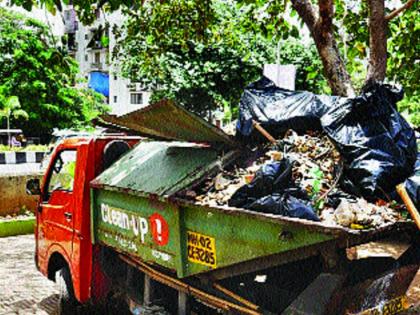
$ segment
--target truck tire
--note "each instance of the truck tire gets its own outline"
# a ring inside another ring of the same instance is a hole
[[[78,308],[79,304],[74,294],[73,284],[71,278],[70,272],[67,266],[62,268],[56,274],[56,283],[58,284],[59,290],[58,313],[60,315],[71,315],[78,314]]]

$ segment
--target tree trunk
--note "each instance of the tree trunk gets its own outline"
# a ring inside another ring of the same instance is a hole
[[[333,26],[333,14],[334,8],[332,0],[318,0],[319,10],[319,14],[315,11],[314,7],[309,0],[292,0],[292,5],[309,29],[314,40],[323,65],[323,70],[333,94],[340,96],[354,97],[355,93],[351,80],[344,63],[340,56],[336,41],[334,37]]]
[[[8,138],[8,143],[9,147],[11,147],[11,143],[10,130],[10,116],[7,116],[6,118],[7,124],[7,128],[8,132],[7,130]]]
[[[384,0],[369,0],[367,1],[369,12],[369,49],[370,47],[368,70],[367,76],[365,82],[365,86],[368,86],[376,82],[381,82],[385,79],[387,62],[387,39],[386,35],[387,29],[387,22],[385,16],[385,9]]]
[[[342,96],[355,97],[355,92],[351,82],[351,79],[346,69],[343,61],[340,56],[339,50],[338,50],[336,42],[333,35],[329,34],[327,38],[315,39],[316,46],[322,62],[324,74],[327,79],[329,85],[334,95]],[[314,34],[314,38],[318,38],[318,35]]]

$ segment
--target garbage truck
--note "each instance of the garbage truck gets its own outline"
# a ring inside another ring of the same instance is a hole
[[[97,313],[102,314],[122,314],[126,311],[138,314],[395,314],[409,307],[406,293],[419,269],[419,235],[413,223],[408,220],[385,225],[378,228],[357,230],[307,220],[231,207],[203,206],[185,198],[185,192],[196,187],[223,167],[243,158],[244,148],[220,129],[169,101],[164,101],[120,117],[110,116],[107,123],[138,133],[138,136],[102,135],[64,139],[53,151],[50,163],[41,182],[35,178],[27,182],[27,193],[39,195],[35,235],[36,239],[35,262],[38,269],[44,276],[58,283],[60,291],[58,306],[61,314]],[[359,246],[387,239],[408,244],[398,258],[381,257],[351,260],[349,254]]]

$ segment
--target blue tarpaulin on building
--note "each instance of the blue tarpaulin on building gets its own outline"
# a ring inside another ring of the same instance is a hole
[[[88,87],[92,89],[99,93],[103,94],[104,96],[109,97],[109,76],[107,73],[96,71],[94,71],[90,73],[90,75]]]

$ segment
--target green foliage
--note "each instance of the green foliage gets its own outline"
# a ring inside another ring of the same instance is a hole
[[[314,208],[318,211],[324,207],[324,198],[320,198],[319,194],[321,190],[322,186],[322,179],[324,178],[324,174],[322,170],[317,166],[311,169],[308,174],[311,179],[311,185],[310,183],[311,190],[309,193],[311,198],[312,198]]]
[[[21,118],[25,119],[28,119],[29,117],[26,111],[22,110],[20,105],[19,98],[16,96],[11,96],[7,98],[2,97],[3,101],[2,103],[3,105],[3,109],[0,109],[0,118],[6,118],[8,122],[12,116],[14,118],[17,119]],[[10,127],[9,125],[8,128]]]
[[[26,152],[30,151],[35,152],[44,152],[48,151],[48,146],[46,145],[29,145],[25,147],[18,147],[14,146],[10,147],[6,145],[0,145],[0,152],[12,151],[17,152]]]
[[[420,27],[418,15],[419,4],[417,1],[410,9],[390,21],[388,27],[388,39],[387,80],[393,83],[400,84],[404,89],[405,93],[405,97],[398,105],[399,110],[404,113],[410,122],[416,126],[420,126],[420,96],[419,92],[420,86],[420,65],[419,61],[420,47],[416,39],[420,38]],[[336,7],[336,18],[343,24],[346,36],[340,42],[342,51],[346,50],[346,58],[347,67],[357,88],[361,88],[366,73],[366,69],[362,62],[367,58],[369,36],[367,24],[367,10],[365,1],[358,4],[340,0]]]
[[[413,6],[390,21],[388,25],[388,37],[387,46],[388,50],[387,69],[387,80],[394,83],[398,83],[403,86],[408,98],[413,97],[419,88],[420,76],[420,64],[417,59],[420,53],[420,47],[417,40],[413,40],[420,37],[420,27],[418,15],[419,3],[415,2]],[[356,88],[361,88],[367,71],[365,63],[368,56],[369,32],[367,22],[367,15],[368,9],[365,1],[359,2],[352,2],[345,0],[336,1],[336,29],[339,35],[338,39],[339,45],[345,59],[346,65]]]
[[[28,120],[16,120],[12,122],[15,127],[23,129],[26,134],[44,136],[51,132],[52,128],[78,128],[86,126],[100,112],[105,110],[101,96],[87,89],[80,89],[73,87],[78,69],[76,62],[64,52],[50,44],[52,39],[46,26],[36,20],[0,8],[0,94],[3,98],[13,95],[18,95],[22,109],[28,114]]]
[[[231,2],[225,1],[230,7],[239,2],[242,19],[238,22],[235,18],[233,23],[221,23],[217,18],[219,12],[213,7],[221,0],[178,0],[144,1],[110,0],[105,1],[91,0],[73,0],[72,2],[82,21],[88,23],[94,20],[95,10],[99,7],[111,11],[121,8],[129,8],[141,26],[128,28],[128,37],[139,37],[143,51],[157,52],[156,57],[150,57],[147,66],[157,65],[161,55],[168,51],[173,51],[175,42],[183,50],[187,49],[189,40],[198,38],[198,42],[208,45],[215,33],[214,29],[218,26],[221,38],[232,31],[231,44],[238,43],[238,33],[260,34],[262,38],[276,42],[280,39],[286,40],[292,37],[298,38],[303,27],[303,22],[287,0],[238,0]],[[363,86],[366,75],[366,60],[369,48],[368,12],[367,1],[334,0],[334,32],[341,54],[357,91]],[[407,97],[413,97],[418,89],[420,63],[418,62],[419,50],[418,42],[420,25],[418,21],[419,2],[417,0],[412,7],[389,22],[388,34],[388,55],[387,76],[389,81],[400,83],[405,87]],[[29,9],[40,3],[52,12],[56,7],[60,8],[60,2],[49,0],[12,0],[12,3]],[[326,91],[324,84],[317,79],[315,89]],[[244,48],[248,42],[239,42],[239,46],[233,48],[245,53]],[[131,71],[138,77],[143,74],[144,66],[140,65],[138,70]],[[316,72],[308,68],[308,80],[316,77]],[[395,1],[385,1],[385,5],[396,4]],[[297,18],[301,26],[300,30],[295,24]],[[316,10],[317,1],[311,1]],[[143,40],[141,34],[146,34],[147,40]]]
[[[28,113],[25,111],[21,109],[21,105],[19,101],[19,98],[16,96],[5,97],[4,95],[1,95],[0,100],[3,108],[1,109],[0,110],[0,119],[5,117],[6,121],[6,128],[9,129],[11,128],[11,118],[17,119],[22,118],[27,120],[28,118]],[[8,140],[9,146],[11,141],[10,133],[8,136]],[[3,89],[0,89],[0,95],[1,93]]]
[[[256,21],[254,29],[249,30],[249,10],[237,7],[233,1],[212,1],[211,6],[201,1],[164,1],[160,3],[146,2],[143,7],[135,11],[129,10],[129,19],[122,30],[114,30],[120,37],[118,51],[114,52],[114,59],[119,59],[123,73],[133,81],[142,83],[146,87],[156,91],[152,96],[152,101],[169,98],[191,110],[203,114],[218,107],[224,110],[226,122],[235,114],[239,99],[245,86],[261,76],[264,63],[276,63],[277,38],[268,36],[269,32],[260,28]],[[298,68],[297,88],[310,90],[316,92],[325,92],[326,84],[319,70],[320,62],[314,47],[308,48],[294,40],[282,41],[280,52],[280,63],[294,63]]]
[[[415,95],[407,96],[401,101],[397,104],[398,106],[399,111],[403,113],[403,114],[411,124],[417,127],[420,127],[420,95],[417,91],[413,94]]]
[[[189,109],[201,114],[217,107],[224,107],[226,103],[236,105],[245,86],[262,74],[262,65],[267,60],[269,51],[269,42],[260,35],[242,32],[241,25],[243,17],[231,1],[215,1],[209,6],[203,1],[165,1],[161,3],[146,2],[142,8],[131,14],[122,33],[128,35],[120,38],[119,46],[120,50],[118,55],[124,74],[134,81],[142,83],[146,87],[157,91],[152,97],[152,101],[164,97],[172,99]]]
[[[418,91],[420,90],[420,63],[419,59],[420,53],[420,46],[419,41],[420,35],[419,2],[417,1],[410,10],[392,20],[389,25],[389,30],[390,36],[388,42],[388,50],[389,56],[387,64],[387,75],[390,80],[400,83],[403,86],[408,100],[411,96],[417,105],[417,118],[420,110],[419,105],[420,96]],[[416,109],[413,107],[413,111]]]
[[[281,41],[279,47],[280,64],[293,64],[297,67],[296,88],[298,90],[306,90],[318,94],[330,93],[330,90],[324,77],[321,70],[322,68],[322,64],[317,53],[315,45],[306,46],[296,39],[291,38],[285,41]]]
[[[335,0],[334,5],[333,31],[343,59],[356,90],[361,90],[368,72],[366,67],[369,49],[368,9],[366,1]],[[420,35],[420,25],[418,16],[419,4],[417,0],[413,6],[390,21],[388,31],[388,49],[387,80],[392,82],[399,83],[404,87],[407,97],[413,96],[418,89],[420,80],[420,65],[418,58],[420,51],[420,47],[417,40]],[[296,35],[293,27],[281,27],[277,24],[289,16],[298,17],[302,26],[303,22],[291,6],[287,7],[287,2],[280,0],[269,1],[265,0],[252,1],[248,0],[236,0],[249,10],[249,16],[254,17],[254,21],[274,32],[272,36],[279,38],[289,38]],[[313,5],[317,7],[317,1],[311,1]],[[385,6],[393,2],[385,1]],[[388,13],[392,10],[387,8]],[[322,68],[320,63],[318,67]]]
[[[324,175],[324,174],[321,169],[317,166],[315,167],[313,167],[309,172],[309,176],[312,180],[311,181],[311,191],[310,193],[312,198],[315,198],[320,191],[322,186],[322,184],[321,180],[323,179]]]

